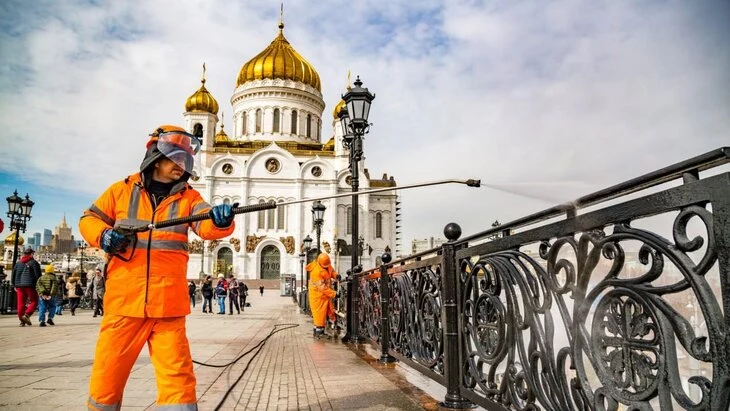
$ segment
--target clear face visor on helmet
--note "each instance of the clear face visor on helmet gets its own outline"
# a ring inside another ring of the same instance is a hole
[[[178,131],[163,133],[158,136],[157,145],[157,150],[168,159],[172,161],[186,172],[193,175],[194,155],[200,150],[200,144],[198,139],[190,134]]]

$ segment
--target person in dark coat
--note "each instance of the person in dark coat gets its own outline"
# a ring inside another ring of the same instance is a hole
[[[188,283],[188,291],[191,303],[193,308],[195,307],[196,302],[196,298],[195,294],[197,289],[197,287],[194,281],[190,280]]]
[[[31,325],[30,316],[32,316],[37,306],[39,297],[35,288],[37,280],[42,276],[40,264],[32,257],[35,251],[29,247],[24,250],[23,255],[16,263],[12,270],[13,278],[13,283],[16,289],[17,303],[17,314],[20,321],[20,326]]]
[[[93,318],[104,314],[103,304],[103,300],[105,293],[105,279],[100,268],[96,268],[94,277],[89,281],[89,285],[86,292],[87,296],[91,297],[94,303],[94,311]]]
[[[202,313],[212,313],[212,304],[213,292],[212,279],[209,274],[201,284],[201,293],[203,297],[203,308]]]
[[[242,281],[239,281],[239,291],[240,307],[241,311],[245,311],[246,301],[248,294],[248,288],[246,284]]]
[[[66,282],[65,282],[62,274],[57,276],[57,289],[56,302],[55,300],[56,306],[56,315],[62,315],[62,313],[64,302],[68,298],[68,294],[66,288]]]

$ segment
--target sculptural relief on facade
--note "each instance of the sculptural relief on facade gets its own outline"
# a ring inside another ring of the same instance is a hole
[[[294,238],[293,236],[290,236],[286,237],[280,237],[280,240],[284,246],[288,254],[293,254],[295,250],[295,245]]]
[[[256,247],[266,236],[257,237],[255,234],[246,237],[246,252],[254,252]]]
[[[192,253],[202,253],[203,249],[203,244],[202,240],[197,239],[190,241],[189,248],[189,252]]]
[[[331,246],[329,242],[325,241],[322,244],[322,246],[324,250],[327,254],[330,254],[331,252]]]
[[[220,244],[221,240],[211,240],[209,244],[208,249],[211,252],[213,252],[218,245]]]
[[[229,241],[233,246],[235,251],[238,252],[239,252],[241,247],[240,245],[240,241],[238,238],[232,237]]]

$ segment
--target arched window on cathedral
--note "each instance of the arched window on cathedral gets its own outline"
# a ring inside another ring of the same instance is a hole
[[[273,126],[272,128],[273,132],[280,132],[280,111],[278,108],[274,110],[273,117]]]
[[[203,128],[202,124],[198,123],[197,122],[194,126],[193,131],[193,135],[197,137],[202,141],[203,137]]]
[[[306,137],[311,138],[311,131],[312,121],[311,114],[307,114]]]
[[[375,237],[378,238],[382,238],[382,215],[379,211],[375,215]]]
[[[263,210],[258,212],[257,219],[258,219],[257,223],[258,229],[263,230],[261,229],[265,229],[265,216],[266,210]],[[259,204],[264,204],[265,200],[261,199],[263,200],[259,200]]]
[[[352,234],[352,222],[353,224],[352,215],[352,207],[347,207],[346,212],[346,234]]]
[[[262,110],[257,108],[256,112],[256,116],[255,121],[256,121],[255,128],[255,132],[258,133],[262,131],[262,125],[263,119]]]
[[[244,111],[242,114],[242,120],[243,118],[242,125],[242,135],[246,135],[247,133],[247,129],[248,117],[247,112]]]
[[[277,212],[277,229],[281,230],[285,229],[285,208],[284,206],[280,206],[276,208]],[[278,203],[283,203],[283,200],[279,200]]]
[[[316,137],[318,141],[321,137],[321,119],[317,119],[316,136]]]
[[[275,217],[274,210],[270,209],[266,211],[266,228],[267,230],[274,229],[275,227]]]
[[[293,135],[298,135],[297,129],[298,123],[298,113],[296,110],[292,110],[291,119],[291,129],[290,133]]]

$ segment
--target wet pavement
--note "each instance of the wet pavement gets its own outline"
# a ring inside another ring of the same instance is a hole
[[[290,297],[281,297],[276,290],[266,290],[263,296],[252,292],[249,301],[253,305],[240,314],[227,315],[203,314],[199,304],[187,319],[187,332],[194,360],[207,364],[222,365],[237,360],[233,365],[218,368],[196,365],[197,391],[200,410],[406,410],[439,409],[437,400],[444,399],[445,389],[417,372],[397,364],[384,365],[377,361],[378,353],[369,346],[344,344],[337,338],[313,339],[311,319],[301,313]],[[21,328],[15,315],[0,316],[0,344],[3,350],[0,359],[0,409],[23,410],[85,409],[91,367],[100,318],[92,318],[91,311],[85,310],[72,317],[68,311],[55,319],[56,326],[38,327],[37,312],[32,319],[34,326]],[[156,395],[154,372],[147,350],[143,349],[126,385],[122,410],[153,409]]]

